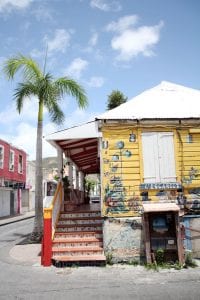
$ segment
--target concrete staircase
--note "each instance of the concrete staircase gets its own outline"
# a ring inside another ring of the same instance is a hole
[[[52,259],[55,265],[59,266],[70,265],[75,263],[81,265],[96,265],[105,263],[105,258],[103,250],[102,220],[100,215],[100,211],[90,210],[86,211],[70,212],[61,212],[54,237],[52,251]]]

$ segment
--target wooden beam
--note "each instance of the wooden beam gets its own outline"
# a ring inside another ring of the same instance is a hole
[[[82,148],[87,147],[96,146],[97,145],[97,141],[93,141],[95,142],[85,143],[87,144],[81,144],[78,146],[79,145],[74,146],[70,146],[70,147],[67,145],[63,147],[63,146],[61,147],[65,150],[68,149],[69,150],[78,149],[76,150],[80,149],[84,149]]]

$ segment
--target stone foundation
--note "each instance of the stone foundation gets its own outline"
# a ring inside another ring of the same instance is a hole
[[[121,262],[133,262],[137,261],[138,262],[143,261],[145,256],[144,249],[143,234],[142,225],[142,221],[141,217],[134,217],[130,218],[126,217],[124,218],[108,218],[104,219],[103,231],[104,243],[104,248],[105,254],[108,258],[108,259],[114,263]]]

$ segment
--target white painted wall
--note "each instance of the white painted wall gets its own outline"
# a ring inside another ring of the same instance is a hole
[[[0,217],[9,216],[10,214],[10,195],[11,189],[4,188],[0,188]]]

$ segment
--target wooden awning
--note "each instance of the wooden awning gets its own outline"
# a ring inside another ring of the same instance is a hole
[[[178,212],[180,209],[178,205],[174,203],[162,203],[158,202],[160,203],[143,203],[143,211],[144,213],[157,212],[164,212],[171,211]]]
[[[57,148],[58,147],[63,150],[67,157],[69,157],[78,167],[82,172],[86,174],[99,173],[100,171],[99,146],[99,138],[101,137],[101,133],[98,132],[97,124],[93,121],[87,123],[60,131],[52,134],[46,137],[46,140],[52,145]]]

